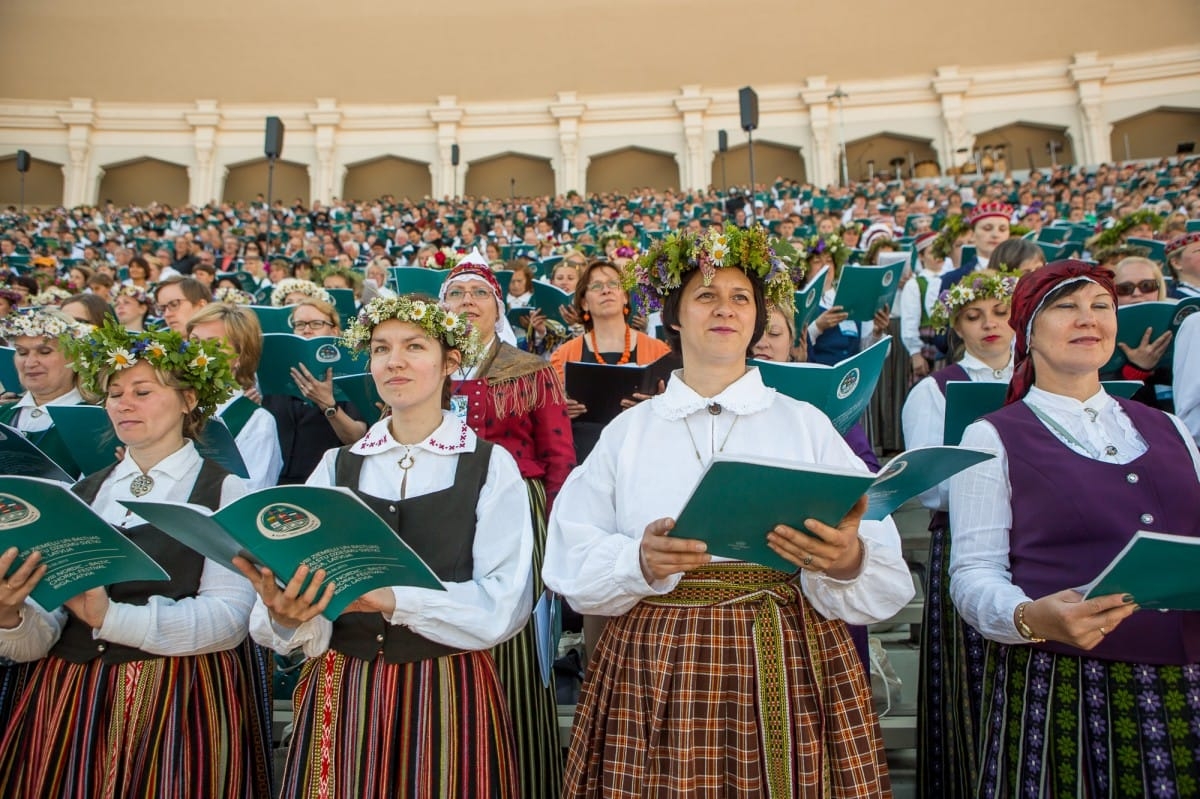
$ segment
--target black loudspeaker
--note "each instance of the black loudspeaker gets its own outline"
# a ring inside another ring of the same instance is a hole
[[[460,152],[458,144],[452,144],[451,151],[451,162],[453,166],[457,167],[460,162]]]
[[[757,129],[759,114],[757,93],[749,86],[739,89],[740,120],[742,129],[748,132]]]
[[[718,130],[718,146],[719,152],[724,153],[728,152],[728,133],[724,130]]]
[[[18,150],[16,156],[16,168],[19,173],[25,173],[29,171],[31,164],[31,158],[29,152],[24,150]]]
[[[282,154],[284,131],[284,125],[279,117],[272,116],[266,119],[266,128],[264,150],[266,157],[271,158],[279,158]]]

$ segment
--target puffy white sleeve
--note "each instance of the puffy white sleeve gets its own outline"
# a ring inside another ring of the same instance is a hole
[[[922,316],[920,289],[917,279],[913,277],[905,285],[901,291],[898,303],[898,308],[900,320],[900,338],[903,346],[910,356],[920,353],[922,344],[919,334],[920,321]]]
[[[133,647],[160,656],[185,656],[226,650],[238,645],[245,637],[256,592],[244,577],[206,559],[197,595],[177,600],[153,595],[144,606],[111,601],[101,627],[93,633],[95,638]],[[225,506],[246,493],[243,480],[229,475],[222,484],[221,505]]]
[[[283,462],[275,419],[267,410],[258,407],[252,414],[237,436],[235,442],[250,475],[246,481],[247,489],[252,491],[275,486],[283,467]]]
[[[11,628],[0,628],[0,656],[16,662],[30,662],[46,656],[50,650],[58,641],[67,618],[66,612],[60,609],[48,612],[31,599],[26,599],[24,606],[20,611],[21,619],[19,626]]]
[[[953,541],[950,566],[951,594],[954,604],[963,618],[989,639],[1008,644],[1027,643],[1016,630],[1013,617],[1017,604],[1032,599],[1012,582],[1009,553],[1009,537],[1012,523],[1011,494],[1006,451],[995,428],[987,421],[976,421],[967,427],[961,445],[995,453],[996,457],[957,474],[950,479],[950,512]]]
[[[570,474],[556,499],[549,523],[546,553],[542,574],[547,587],[563,596],[577,612],[594,615],[616,616],[624,614],[645,597],[669,593],[679,582],[681,575],[675,575],[654,583],[647,583],[641,568],[640,543],[644,529],[627,533],[621,530],[617,520],[617,457],[621,441],[611,424],[585,462]]]
[[[1200,444],[1200,314],[1193,314],[1185,320],[1178,330],[1174,341],[1173,372],[1173,389],[1175,413],[1184,423],[1194,442]]]
[[[944,441],[944,431],[946,407],[945,398],[933,377],[925,377],[914,386],[903,404],[901,417],[904,440],[907,449],[942,445]],[[946,510],[948,506],[950,487],[949,481],[945,481],[919,494],[919,499],[922,505],[931,511]]]

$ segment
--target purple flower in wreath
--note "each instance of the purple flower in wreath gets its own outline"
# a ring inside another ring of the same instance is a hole
[[[135,341],[130,348],[132,354],[140,357],[147,349],[149,342],[143,338]]]

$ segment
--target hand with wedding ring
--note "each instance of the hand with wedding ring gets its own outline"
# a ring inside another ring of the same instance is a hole
[[[1138,609],[1133,597],[1127,594],[1113,594],[1086,599],[1077,591],[1069,589],[1042,597],[1025,605],[1024,621],[1036,636],[1067,644],[1083,650],[1090,650],[1096,647],[1126,619]]]
[[[305,398],[311,401],[323,410],[336,404],[333,389],[333,368],[327,368],[325,379],[321,380],[315,377],[304,364],[297,364],[297,366],[290,369],[291,376]]]
[[[815,572],[822,572],[837,579],[852,579],[860,572],[864,549],[859,534],[859,525],[867,508],[867,499],[864,495],[834,528],[812,518],[805,521],[806,532],[780,524],[767,534],[768,545],[779,555],[800,568]]]
[[[41,562],[41,553],[34,551],[16,570],[0,583],[0,628],[11,629],[19,626],[21,621],[20,612],[30,594],[45,574],[47,569],[46,565]],[[0,558],[0,574],[5,574],[11,569],[19,554],[18,548],[14,546],[4,551]]]
[[[704,542],[693,539],[674,538],[668,535],[675,525],[674,519],[664,518],[651,522],[645,529],[641,543],[639,557],[643,575],[649,585],[678,573],[685,572],[708,564],[711,560]]]

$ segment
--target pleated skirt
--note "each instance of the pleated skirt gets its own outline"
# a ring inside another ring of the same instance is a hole
[[[950,531],[942,524],[931,527],[928,577],[920,644],[920,664],[918,684],[918,728],[917,795],[929,799],[973,796],[978,775],[976,753],[984,668],[985,638],[959,616],[951,600],[949,589]]]
[[[559,799],[562,789],[563,756],[558,732],[557,705],[553,677],[547,687],[542,684],[537,662],[535,629],[532,618],[518,634],[491,650],[508,705],[515,737],[522,798],[527,799]],[[546,497],[542,482],[537,479],[525,479],[534,527],[533,574],[533,601],[541,596],[544,587],[541,576],[546,542]]]
[[[149,659],[125,664],[106,664],[99,660],[76,664],[51,656],[29,665],[26,681],[0,741],[0,785],[5,799],[193,799],[200,796],[216,799],[268,798],[270,794],[269,752],[262,748],[269,735],[262,728],[254,676],[247,668],[241,648],[203,655]]]
[[[1112,797],[1169,799],[1200,796],[1200,665],[1159,666],[1109,661],[1050,653],[1027,646],[1010,646],[987,642],[978,795],[987,798]]]
[[[517,799],[519,795],[511,724],[491,656],[485,652],[469,652],[411,663],[389,664],[380,656],[368,662],[331,651],[304,664],[293,698],[294,730],[282,781],[281,798],[351,799],[437,798]]]
[[[773,797],[891,797],[884,749],[868,681],[843,622],[823,619],[793,587],[761,582],[762,567],[722,563],[687,573],[676,591],[651,603],[644,600],[623,616],[610,618],[599,642],[577,708],[563,795],[570,799],[631,799],[679,797]],[[673,599],[696,590],[713,595],[713,604],[698,607],[692,598]]]
[[[898,319],[892,319],[889,331],[893,338],[888,356],[884,361],[878,383],[867,410],[865,427],[870,442],[878,453],[901,451],[904,447],[901,419],[901,410],[910,386],[912,370],[910,357],[900,341]]]

